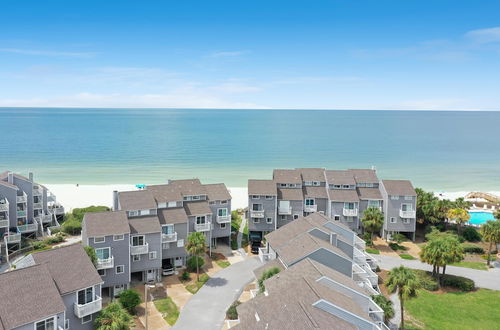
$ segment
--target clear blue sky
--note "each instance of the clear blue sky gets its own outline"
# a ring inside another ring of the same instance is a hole
[[[255,1],[188,1],[39,1],[5,0],[0,2],[0,106],[166,107],[396,109],[500,109],[500,1],[495,1],[377,1]]]

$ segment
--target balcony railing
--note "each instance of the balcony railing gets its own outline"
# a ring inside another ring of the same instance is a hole
[[[50,202],[56,202],[56,196],[49,192],[48,196],[47,197],[47,201]]]
[[[39,186],[33,186],[33,196],[41,196],[43,193],[43,189]]]
[[[16,203],[26,203],[27,201],[27,197],[26,192],[25,194],[24,191],[22,196],[16,196]]]
[[[412,211],[406,211],[400,210],[399,213],[400,217],[403,218],[415,218],[416,216],[416,211],[410,210]]]
[[[162,242],[164,243],[173,242],[177,241],[177,233],[175,232],[173,233],[168,233],[170,234],[162,233]]]
[[[33,208],[36,209],[42,209],[43,207],[43,203],[39,202],[35,203],[33,203]]]
[[[346,216],[357,216],[358,214],[358,209],[349,209],[343,208],[343,215]]]
[[[17,213],[17,217],[26,217],[26,210],[18,210]]]
[[[54,214],[57,215],[63,215],[64,213],[64,207],[59,205],[55,206],[54,205],[51,209]]]
[[[291,207],[285,208],[279,207],[278,210],[278,214],[281,215],[291,215],[292,213],[292,209]]]
[[[17,228],[20,233],[25,233],[34,232],[38,230],[38,223],[35,222],[35,223],[30,224],[18,225]]]
[[[21,240],[21,234],[10,234],[4,237],[6,238],[7,244],[12,244],[19,243]]]
[[[104,259],[97,259],[97,264],[96,268],[99,269],[104,269],[113,268],[114,266],[114,258],[112,255],[110,258]]]
[[[216,221],[220,224],[225,223],[229,223],[231,220],[231,216],[229,215],[221,216],[217,215]]]
[[[208,222],[198,224],[196,223],[195,222],[194,227],[195,231],[199,232],[203,232],[208,231],[211,229],[211,223],[210,221],[206,221]]]
[[[9,220],[7,219],[5,220],[0,220],[0,228],[8,228],[9,226]]]
[[[270,260],[271,259],[271,255],[267,250],[267,248],[263,247],[264,248],[259,248],[259,258],[261,262],[266,262]]]
[[[131,245],[130,247],[130,251],[131,255],[137,255],[144,254],[148,253],[149,249],[148,243],[143,244],[145,245],[139,245],[135,246]]]
[[[74,306],[74,312],[77,317],[80,318],[84,317],[97,312],[101,310],[102,308],[102,298],[98,296],[95,296],[95,300],[91,302],[85,304],[81,304],[75,303]]]
[[[357,247],[362,250],[364,250],[366,247],[366,242],[364,240],[357,236],[355,236],[354,242]]]
[[[1,203],[0,206],[0,211],[9,211],[9,204],[7,203]]]
[[[307,212],[317,212],[317,205],[304,205],[304,211]]]
[[[260,211],[252,210],[251,209],[250,216],[252,218],[264,218],[264,210],[258,210]]]
[[[52,220],[52,214],[45,214],[41,216],[42,223],[50,223]]]

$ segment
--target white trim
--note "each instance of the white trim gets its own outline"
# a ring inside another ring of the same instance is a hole
[[[132,262],[137,262],[141,260],[140,256],[142,255],[132,255]]]
[[[260,199],[260,195],[252,195],[252,199],[257,199],[255,200]]]
[[[177,247],[184,247],[184,239],[179,239],[177,242]]]
[[[124,265],[117,265],[115,268],[115,274],[123,274],[125,270],[125,269]],[[122,272],[118,272],[118,267],[122,267]]]
[[[267,217],[266,220],[267,225],[268,224],[272,224],[272,217]]]
[[[81,324],[85,324],[93,321],[91,320],[93,319],[92,316],[94,314],[90,314],[81,318],[82,322],[81,320]],[[85,322],[84,323],[84,319],[87,317],[89,317],[89,320]]]
[[[102,277],[105,277],[106,275],[106,269],[97,269],[99,275]],[[103,272],[102,276],[101,274],[99,274],[99,272]]]
[[[105,241],[105,236],[97,236],[93,238],[95,244],[97,244],[104,243]],[[98,241],[97,239],[102,239],[102,241]]]
[[[390,217],[390,223],[395,224],[393,223],[397,223],[397,218],[395,217]]]
[[[113,235],[113,241],[119,241],[124,240],[124,236],[125,238],[124,234],[120,234],[116,235]],[[121,235],[121,238],[116,238],[119,237],[120,237]]]
[[[151,251],[148,253],[149,259],[149,260],[153,260],[157,259],[157,251]]]
[[[44,322],[44,326],[46,330],[47,329],[46,325],[46,321],[52,319],[53,321],[54,330],[55,328],[56,330],[58,326],[57,323],[57,315],[54,315],[54,316],[39,320],[34,322],[33,325],[35,330],[37,330],[37,323]]]

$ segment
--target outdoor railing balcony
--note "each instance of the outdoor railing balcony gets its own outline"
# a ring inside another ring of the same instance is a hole
[[[267,250],[267,248],[263,247],[261,248],[259,248],[259,258],[261,262],[266,262],[270,260],[271,259],[271,255]]]
[[[11,244],[20,243],[21,239],[21,234],[14,234],[10,233],[9,235],[5,236],[5,238],[7,242],[7,244]]]
[[[51,193],[49,193],[47,197],[47,202],[56,202],[56,196]]]
[[[16,196],[16,203],[26,203],[27,201],[27,196],[24,192],[22,196]]]
[[[349,209],[343,208],[343,215],[346,216],[357,216],[358,214],[358,209]]]
[[[34,232],[38,230],[38,223],[35,222],[35,223],[30,224],[18,225],[17,228],[20,233],[27,233]]]
[[[317,205],[304,205],[304,211],[307,212],[317,212]]]
[[[165,243],[169,242],[173,242],[177,241],[177,232],[173,232],[175,233],[171,233],[165,234],[167,233],[162,233],[162,242]]]
[[[362,250],[364,250],[366,247],[366,242],[364,240],[357,236],[355,236],[355,240],[354,242],[357,247]]]
[[[281,215],[291,215],[292,213],[292,209],[291,207],[285,208],[281,208],[281,206],[278,210],[278,214]]]
[[[106,269],[113,268],[114,266],[114,258],[112,255],[110,258],[104,259],[97,259],[97,264],[96,268],[99,270],[100,269]]]
[[[33,196],[41,196],[43,193],[43,189],[39,186],[33,186]]]
[[[17,217],[26,217],[26,210],[18,210],[17,213]]]
[[[54,214],[57,215],[63,215],[64,213],[64,207],[59,205],[55,206],[54,205],[51,209]]]
[[[208,231],[211,229],[211,223],[210,221],[206,221],[208,222],[198,224],[196,223],[195,222],[194,227],[195,231],[199,232],[203,232]]]
[[[5,220],[0,220],[0,228],[8,228],[9,226],[9,220],[7,219]]]
[[[411,210],[407,211],[400,210],[399,213],[400,217],[403,218],[415,218],[416,216],[416,211]]]
[[[220,224],[225,223],[229,223],[231,220],[231,216],[229,215],[221,216],[217,215],[216,221]]]
[[[9,211],[9,204],[7,203],[0,203],[0,211]]]
[[[50,214],[45,214],[41,216],[42,223],[50,223],[52,220],[52,215]]]
[[[251,218],[264,218],[264,210],[251,210],[250,215]]]
[[[36,209],[42,209],[43,207],[43,203],[39,202],[37,203],[33,203],[33,208]]]
[[[101,310],[102,308],[102,298],[98,296],[95,296],[95,300],[91,302],[85,304],[81,304],[75,303],[74,306],[74,312],[77,317],[80,318],[93,314]]]
[[[131,255],[137,255],[144,254],[148,253],[149,249],[148,243],[143,244],[145,245],[137,245],[135,246],[131,245],[130,247],[130,251]]]

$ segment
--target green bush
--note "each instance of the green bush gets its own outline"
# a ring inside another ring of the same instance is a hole
[[[58,233],[52,237],[47,238],[44,242],[49,245],[60,243],[65,241],[64,236],[63,237],[62,233]]]
[[[401,250],[402,251],[406,251],[407,249],[407,248],[403,246],[398,244],[399,243],[390,242],[392,243],[389,243],[390,248],[394,250],[395,251]]]
[[[61,227],[61,230],[66,233],[70,235],[77,235],[81,233],[82,226],[81,223],[74,219],[72,219],[64,222]]]
[[[45,242],[41,241],[36,241],[34,242],[33,242],[32,246],[34,250],[37,250],[45,248],[47,246]]]
[[[272,267],[272,268],[265,270],[258,281],[259,289],[259,290],[261,293],[265,291],[264,281],[270,278],[281,271],[280,270],[278,267]]]
[[[484,249],[481,247],[475,244],[467,243],[463,243],[462,246],[464,253],[471,253],[480,254],[484,254]]]
[[[82,208],[77,208],[73,209],[71,213],[69,214],[69,218],[72,218],[80,222],[82,222],[85,213],[100,212],[110,211],[111,210],[109,207],[105,206],[88,206],[90,207]]]
[[[366,247],[365,252],[372,254],[380,254],[380,251],[376,249],[368,248],[367,249]]]
[[[121,292],[119,296],[119,300],[121,304],[129,313],[134,314],[135,308],[136,307],[141,303],[141,299],[139,294],[136,291],[132,290],[125,290]]]
[[[429,272],[422,270],[414,270],[414,271],[418,277],[423,289],[430,291],[435,291],[439,289],[439,285],[438,283],[432,276]]]
[[[91,261],[94,265],[97,265],[97,256],[95,251],[93,247],[89,246],[84,246],[84,249]]]
[[[186,281],[190,280],[190,273],[186,271],[184,271],[181,276],[181,281]]]
[[[491,255],[490,257],[490,261],[496,261],[496,257],[495,255]],[[488,255],[482,255],[481,258],[485,260],[488,260]]]
[[[236,320],[238,319],[237,306],[241,304],[241,302],[237,301],[235,301],[228,309],[226,312],[226,318],[230,320]]]
[[[398,233],[393,235],[392,235],[391,239],[399,244],[407,240],[407,237],[403,234]]]
[[[53,234],[57,234],[61,232],[61,229],[59,228],[53,228],[52,230],[51,228],[51,233]]]
[[[187,269],[190,271],[194,272],[197,270],[196,261],[197,259],[198,261],[198,267],[201,269],[205,262],[203,258],[199,256],[191,256],[187,261]]]
[[[473,280],[463,277],[447,274],[442,278],[442,284],[445,286],[456,288],[463,291],[471,291],[475,289],[475,284]]]
[[[412,256],[408,254],[400,254],[400,257],[403,259],[410,260],[414,260],[416,259]]]
[[[472,242],[476,242],[481,241],[481,236],[477,230],[473,227],[467,227],[463,229],[462,234],[463,238],[468,241]]]

